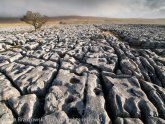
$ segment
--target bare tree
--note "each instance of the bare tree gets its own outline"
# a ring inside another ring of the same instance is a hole
[[[33,27],[34,25],[35,30],[36,32],[36,30],[41,28],[44,23],[45,25],[46,21],[47,23],[48,17],[44,15],[42,15],[39,13],[38,12],[34,13],[31,11],[27,11],[26,15],[23,16],[23,18],[21,18],[21,20],[27,23],[32,25]]]

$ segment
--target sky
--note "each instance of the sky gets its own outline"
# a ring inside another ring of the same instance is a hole
[[[0,0],[0,17],[19,17],[25,14],[27,12],[26,11],[30,10],[34,12],[38,12],[42,14],[46,15],[50,17],[59,16],[67,16],[71,15],[88,16],[106,17],[115,18],[165,18],[165,0]]]

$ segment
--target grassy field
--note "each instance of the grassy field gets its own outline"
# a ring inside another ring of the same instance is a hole
[[[165,25],[165,19],[137,19],[132,18],[128,19],[120,18],[109,18],[93,17],[89,17],[73,16],[64,16],[66,17],[62,17],[50,18],[46,25],[51,25],[68,24],[158,24]],[[0,19],[0,27],[8,27],[12,26],[10,27],[21,26],[29,26],[29,25],[23,22],[22,22],[18,19]]]
[[[165,25],[165,19],[141,19],[131,18],[127,19],[123,18],[109,18],[93,17],[83,17],[79,16],[81,17],[65,17],[50,19],[50,22],[54,22],[54,21],[58,22],[62,22],[64,24],[161,24]]]

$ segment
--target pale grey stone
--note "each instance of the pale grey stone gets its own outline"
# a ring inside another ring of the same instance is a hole
[[[105,109],[105,101],[104,96],[100,82],[97,76],[93,74],[89,74],[88,76],[87,83],[87,92],[86,101],[86,105],[83,118],[82,121],[85,124],[86,122],[90,123],[94,123],[98,124],[102,123],[106,124],[110,124],[111,122]]]
[[[122,118],[118,117],[115,121],[115,124],[143,124],[143,122],[138,118]]]
[[[16,62],[27,65],[36,66],[41,65],[39,64],[46,62],[44,60],[33,58],[28,57],[24,57],[24,58],[17,60]]]
[[[146,120],[146,124],[165,124],[165,120],[162,119],[157,117],[150,117]]]
[[[10,81],[5,78],[7,77],[4,76],[0,76],[0,101],[4,101],[9,100],[7,99],[14,97],[15,95],[16,97],[21,95],[20,94],[18,90],[14,87],[12,85]]]
[[[28,95],[16,97],[13,97],[8,100],[9,105],[14,113],[18,116],[19,120],[17,120],[21,122],[21,119],[25,121],[25,123],[30,123],[30,124],[34,122],[32,121],[31,123],[30,119],[34,119],[38,117],[40,108],[40,104],[38,99],[35,94],[32,94]]]
[[[34,93],[38,96],[44,96],[47,89],[50,85],[50,84],[53,79],[53,75],[54,76],[57,70],[53,68],[49,67],[50,68],[45,68],[42,66],[37,66],[37,67],[33,69],[25,74],[21,76],[17,79],[15,80],[15,84],[19,87],[24,94],[29,93]]]
[[[70,122],[68,117],[67,116],[65,112],[62,111],[58,112],[58,111],[49,115],[44,116],[42,119],[42,121],[40,121],[40,124],[73,124],[68,122]]]
[[[0,102],[0,111],[1,109],[0,114],[0,123],[3,124],[12,124],[16,122],[16,120],[13,115],[11,110],[3,103]]]
[[[105,84],[107,92],[108,92],[108,102],[114,117],[116,118],[121,116],[127,118],[125,117],[130,117],[139,118],[143,116],[143,117],[148,118],[146,117],[151,116],[153,117],[158,116],[158,114],[157,110],[154,105],[150,102],[145,93],[141,90],[140,85],[138,81],[135,77],[126,78],[122,77],[118,78],[114,75],[115,76],[105,76],[103,75],[104,82],[106,82]]]

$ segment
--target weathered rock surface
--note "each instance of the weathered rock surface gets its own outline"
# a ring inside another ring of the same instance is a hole
[[[21,59],[16,62],[26,65],[36,66],[42,64],[40,63],[44,63],[44,60],[42,60],[34,58],[25,57]]]
[[[141,81],[141,84],[142,88],[146,93],[151,102],[156,106],[159,112],[159,116],[164,119],[165,119],[165,100],[164,102],[165,96],[165,89],[156,85],[150,83],[145,81]]]
[[[53,81],[53,76],[54,76],[57,70],[53,68],[50,67],[46,68],[42,66],[37,66],[37,67],[26,73],[27,74],[22,75],[15,80],[16,85],[18,86],[23,93],[23,94],[30,93],[34,93],[38,96],[44,96],[46,92],[48,86],[49,87],[51,84],[52,79]]]
[[[165,122],[165,120],[161,119],[162,118],[153,117],[149,117],[146,122],[146,124],[164,124]]]
[[[0,114],[0,123],[2,124],[6,123],[4,124],[12,124],[16,121],[13,115],[11,110],[3,103],[0,102],[0,111],[1,109]]]
[[[150,26],[148,25],[116,25],[107,26],[109,25],[105,25],[101,27],[104,30],[112,31],[119,35],[122,38],[131,45],[134,46],[146,48],[162,48],[165,46],[164,39],[165,41],[164,35],[163,37],[165,31],[163,26],[155,25]]]
[[[120,77],[120,78],[114,75],[108,76],[107,76],[103,74],[103,78],[105,83],[106,90],[108,94],[108,101],[109,107],[112,111],[114,118],[121,117],[128,118],[126,117],[141,118],[143,117],[146,118],[149,116],[153,117],[158,116],[158,113],[156,108],[148,99],[145,93],[141,90],[140,85],[138,81],[135,77],[130,77],[124,78],[126,77]]]
[[[20,96],[20,94],[18,90],[14,87],[13,87],[11,83],[5,76],[0,73],[0,101],[4,101],[9,99],[10,98],[16,96]]]
[[[93,74],[89,74],[88,76],[87,83],[87,89],[86,93],[87,91],[86,101],[86,105],[83,118],[82,122],[85,124],[86,123],[94,123],[98,124],[102,123],[106,124],[110,124],[111,122],[109,118],[107,113],[104,108],[105,108],[105,101],[102,87],[100,83],[101,83],[97,76]]]
[[[115,124],[143,124],[143,123],[140,119],[136,118],[122,118],[118,117],[115,121]]]
[[[53,124],[51,123],[56,124],[69,124],[69,119],[66,114],[66,113],[61,111],[59,112],[53,113],[49,115],[44,116],[42,119],[42,121],[40,121],[40,124]]]
[[[86,74],[82,75],[83,76],[78,76],[73,73],[69,72],[71,71],[61,69],[58,74],[56,78],[53,83],[54,86],[50,89],[49,93],[45,100],[45,107],[49,109],[44,110],[48,113],[51,113],[56,111],[59,110],[65,111],[68,115],[68,116],[72,116],[73,113],[73,117],[75,116],[79,116],[81,117],[83,112],[84,106],[83,100],[84,94],[85,85],[87,77]],[[75,111],[75,115],[74,113]]]
[[[23,123],[60,124],[147,124],[164,124],[165,118],[165,46],[165,30],[164,26],[154,25],[64,25],[59,27],[44,27],[41,31],[35,32],[27,32],[29,29],[20,28],[14,31],[14,28],[8,29],[0,29],[0,109],[0,118],[9,118],[9,120],[1,123],[12,124],[14,119]]]
[[[40,113],[39,114],[40,110],[40,104],[38,98],[37,99],[36,95],[32,94],[31,95],[27,95],[18,97],[12,97],[12,98],[8,100],[8,103],[13,112],[18,116],[18,122],[33,123],[34,123],[34,121],[30,119],[34,119],[37,118]]]

